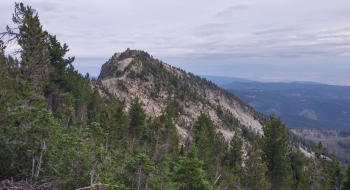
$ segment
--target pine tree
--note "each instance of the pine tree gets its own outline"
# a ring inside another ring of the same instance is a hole
[[[145,124],[145,121],[146,115],[143,109],[139,98],[137,96],[132,103],[129,111],[130,122],[129,126],[130,125],[129,133],[134,137],[139,137],[141,131]]]
[[[142,189],[148,189],[148,187],[149,179],[151,175],[150,174],[154,169],[154,167],[148,156],[142,153],[138,154],[127,161],[126,165],[126,169],[129,175],[129,178],[131,182],[133,187],[136,187],[132,189],[135,189],[139,190]]]
[[[45,89],[45,96],[47,104],[47,108],[51,111],[54,112],[58,109],[59,105],[58,105],[60,93],[66,92],[66,81],[67,75],[66,70],[67,72],[68,67],[73,67],[72,62],[74,61],[74,57],[65,58],[66,54],[69,50],[66,44],[61,45],[59,41],[56,38],[56,36],[49,35],[49,43],[48,50],[50,61],[50,70],[49,83]]]
[[[310,177],[309,174],[307,167],[307,164],[308,160],[303,153],[299,150],[293,150],[289,155],[293,172],[294,185],[294,189],[299,190],[308,189],[308,181]]]
[[[311,190],[320,189],[329,189],[331,188],[329,176],[327,174],[327,167],[326,169],[327,160],[324,154],[325,153],[325,149],[320,141],[316,146],[312,147],[312,151],[314,155],[312,159],[311,170],[309,183],[309,187]]]
[[[101,99],[99,93],[97,89],[94,89],[92,95],[90,103],[89,101],[88,110],[88,115],[89,123],[94,122],[100,122],[100,117],[102,100]],[[119,108],[114,108],[117,109]]]
[[[330,180],[330,184],[333,189],[340,189],[342,177],[342,168],[341,163],[338,158],[337,158],[335,154],[332,154],[332,159],[327,164],[327,173],[328,175]]]
[[[221,167],[219,167],[225,163],[222,162],[224,156],[227,149],[227,143],[224,139],[221,133],[216,133],[214,124],[210,117],[203,114],[203,113],[199,116],[195,125],[196,129],[195,136],[195,142],[199,150],[199,154],[198,155],[200,159],[204,161],[203,169],[207,174],[208,180],[214,183],[217,181],[220,175]]]
[[[7,27],[7,31],[9,35],[16,39],[18,44],[21,48],[19,52],[21,56],[21,81],[23,88],[24,102],[28,105],[32,104],[38,107],[43,108],[45,107],[44,98],[44,94],[43,94],[45,86],[48,84],[49,72],[50,63],[48,51],[48,33],[42,29],[37,12],[33,8],[29,6],[24,6],[23,3],[15,3],[15,12],[13,16],[14,23],[18,25],[19,32],[15,33],[11,28]]]
[[[236,132],[234,136],[231,140],[230,143],[230,149],[228,155],[228,167],[232,169],[234,173],[239,173],[241,169],[242,165],[242,163],[243,149],[242,151],[243,141],[238,136]]]
[[[271,186],[268,180],[265,175],[265,171],[266,172],[268,168],[267,167],[263,162],[261,158],[262,154],[261,155],[261,150],[259,149],[257,144],[254,145],[254,146],[249,149],[245,160],[245,165],[243,175],[241,178],[243,188],[242,189],[252,190],[256,190],[267,189]]]
[[[11,163],[10,164],[11,156],[9,155],[8,144],[10,143],[8,137],[9,133],[6,129],[5,127],[9,122],[9,113],[7,105],[8,98],[7,100],[8,82],[9,74],[7,71],[5,60],[5,57],[3,49],[5,49],[4,43],[0,39],[0,178],[2,178],[8,175],[9,170]]]
[[[203,161],[199,160],[197,154],[198,156],[198,151],[196,147],[194,145],[191,150],[187,153],[185,157],[180,158],[180,160],[176,164],[174,168],[173,176],[173,180],[175,184],[179,190],[210,190],[214,188],[209,184],[209,182],[205,180],[204,175],[205,174],[201,167],[203,165]]]
[[[119,141],[124,138],[125,138],[126,124],[126,114],[123,110],[126,106],[125,107],[125,102],[121,102],[118,98],[107,102],[109,103],[105,106],[101,106],[101,111],[100,113],[96,110],[93,114],[100,114],[100,116],[101,125],[104,129],[106,133],[106,137],[105,141],[106,147],[114,150],[119,148],[121,142]]]
[[[268,169],[267,175],[271,183],[271,189],[290,189],[292,185],[292,172],[290,162],[287,153],[289,144],[288,137],[286,130],[286,126],[282,123],[280,119],[273,116],[270,116],[268,123],[263,127],[264,136],[262,137],[261,141],[262,157],[264,162],[266,162]]]
[[[6,136],[4,138],[7,142],[5,147],[3,147],[6,152],[7,150],[7,156],[11,162],[12,167],[8,167],[8,171],[3,172],[11,174],[15,177],[25,178],[29,177],[35,179],[44,175],[49,176],[57,163],[57,157],[62,153],[62,149],[59,149],[62,142],[62,131],[58,122],[53,118],[52,114],[45,109],[37,111],[36,109],[24,109],[20,107],[11,112],[11,123],[3,127],[2,129]]]
[[[350,189],[350,164],[348,164],[348,165],[345,172],[345,177],[342,184],[342,189]]]
[[[5,49],[3,41],[0,40],[0,122],[3,123],[5,122],[6,118],[5,118],[8,113],[6,102],[7,100],[7,93],[8,89],[9,77],[10,77],[8,71],[6,67],[4,51],[3,52],[4,47]]]
[[[171,162],[169,157],[164,155],[162,156],[161,156],[157,164],[157,172],[155,176],[156,180],[154,180],[151,188],[149,189],[161,189],[159,190],[165,189],[170,190],[175,189],[174,185],[171,180],[171,170],[170,166]]]
[[[178,137],[176,128],[174,123],[176,112],[175,105],[175,101],[169,97],[167,106],[165,109],[165,115],[163,115],[162,121],[164,125],[165,134],[164,139],[165,143],[164,145],[166,146],[165,151],[166,154],[170,154],[168,155],[173,158],[178,156],[179,148],[178,146],[179,142],[179,137]]]

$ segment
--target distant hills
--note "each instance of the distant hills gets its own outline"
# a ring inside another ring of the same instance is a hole
[[[346,86],[337,86],[311,82],[295,82],[285,83],[281,82],[265,83],[242,79],[232,78],[230,83],[223,84],[222,82],[230,80],[230,77],[212,77],[205,77],[231,92],[244,101],[259,111],[267,115],[275,114],[280,117],[291,128],[307,128],[330,129],[346,131],[350,131],[350,87]]]
[[[199,75],[200,77],[205,78],[208,80],[209,80],[218,85],[222,85],[227,84],[233,82],[254,82],[254,81],[246,79],[234,77],[217,76],[201,75]]]

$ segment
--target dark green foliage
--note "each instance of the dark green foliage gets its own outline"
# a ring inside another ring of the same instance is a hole
[[[127,114],[123,111],[126,106],[125,102],[119,100],[119,99],[116,99],[108,101],[107,106],[102,106],[100,115],[101,117],[101,125],[104,130],[105,134],[106,132],[105,143],[106,149],[109,149],[114,150],[123,144],[121,141],[127,134]]]
[[[48,83],[50,62],[48,52],[47,50],[48,46],[48,33],[42,29],[39,19],[38,15],[34,9],[29,6],[24,6],[23,3],[16,3],[15,8],[15,14],[13,14],[13,21],[18,27],[18,33],[20,34],[15,36],[15,37],[19,46],[21,47],[20,51],[21,59],[21,73],[21,77],[20,81],[22,85],[22,91],[24,98],[28,105],[34,104],[33,105],[42,107],[46,104],[43,103],[43,90]],[[11,35],[13,35],[14,31],[7,27],[7,32]]]
[[[151,177],[151,173],[154,169],[154,167],[147,155],[140,153],[142,154],[138,154],[127,161],[125,168],[129,179],[131,184],[132,185],[130,185],[132,189],[147,189],[150,177]]]
[[[29,179],[36,181],[59,180],[56,184],[62,188],[69,188],[80,187],[87,184],[90,178],[89,173],[92,163],[90,155],[93,149],[89,148],[91,135],[85,123],[86,115],[85,109],[92,91],[88,83],[71,65],[73,58],[63,59],[68,49],[66,45],[62,47],[55,37],[49,35],[42,29],[36,11],[28,6],[22,4],[16,4],[16,11],[13,20],[18,26],[18,36],[13,29],[7,28],[7,34],[21,46],[19,51],[21,60],[14,59],[10,56],[5,59],[2,49],[3,45],[1,42],[0,67],[0,86],[1,90],[0,99],[1,108],[0,141],[0,179],[11,178],[17,181]]]
[[[160,157],[164,154],[170,158],[174,159],[178,158],[179,154],[179,138],[174,122],[175,118],[174,117],[175,109],[176,109],[174,100],[169,98],[167,107],[164,109],[164,113],[153,121],[153,122],[148,124],[148,130],[150,134],[152,134],[150,140],[152,140],[152,144],[155,143],[155,144],[150,146],[155,146],[154,152],[152,158],[153,161],[157,161],[159,157]]]
[[[10,56],[6,59],[1,49],[0,50],[0,122],[4,124],[7,120],[9,116],[10,112],[9,111],[14,109],[15,105],[20,103],[21,97],[20,92],[18,88],[18,82],[16,81],[16,77],[15,73],[11,74],[12,70],[17,70],[18,69],[14,68],[11,70],[8,66],[9,64],[9,59],[10,59],[14,60]]]
[[[342,175],[342,167],[340,162],[338,158],[333,154],[331,159],[333,159],[327,163],[327,174],[328,174],[330,179],[330,183],[331,187],[336,189],[340,189],[341,185],[341,181],[343,176]]]
[[[124,83],[124,81],[120,79],[119,78],[117,84],[119,88],[123,91],[127,92],[128,90]]]
[[[197,146],[199,151],[198,155],[200,159],[204,161],[203,169],[206,171],[208,180],[214,182],[218,177],[220,172],[220,168],[219,166],[223,164],[223,159],[225,156],[225,152],[227,149],[227,142],[225,142],[221,134],[216,133],[214,124],[210,117],[203,114],[201,114],[198,119],[195,125],[196,129],[195,136],[195,142]]]
[[[130,127],[129,132],[133,137],[137,137],[140,135],[143,128],[144,126],[145,128],[145,123],[146,115],[142,107],[142,103],[141,103],[139,98],[137,96],[134,101],[131,104],[130,111],[129,109],[130,123]]]
[[[228,159],[227,157],[228,163],[228,167],[233,170],[233,173],[239,173],[241,169],[242,165],[243,155],[243,149],[242,151],[243,145],[243,141],[238,136],[236,132],[234,136],[231,140],[230,143],[230,148],[228,154]]]
[[[288,136],[286,132],[286,126],[282,123],[280,119],[273,116],[271,116],[268,122],[263,128],[264,136],[262,137],[260,145],[262,150],[262,158],[264,162],[266,162],[268,169],[267,175],[271,183],[271,189],[290,189],[292,185],[292,172],[289,159],[287,155],[288,150],[289,146]]]
[[[350,165],[348,165],[345,172],[345,175],[342,186],[342,189],[350,189]]]
[[[24,109],[22,106],[11,112],[10,121],[7,125],[2,127],[2,140],[5,144],[3,151],[7,152],[6,156],[9,163],[3,162],[4,166],[9,173],[7,175],[16,174],[14,177],[40,177],[43,169],[41,169],[47,158],[46,156],[54,156],[55,150],[59,145],[59,141],[61,134],[59,125],[48,111],[44,110],[30,109]],[[6,168],[6,165],[13,165],[9,168]],[[49,134],[55,137],[50,139]],[[23,172],[16,172],[17,169]],[[50,129],[46,127],[50,125]]]
[[[255,133],[252,129],[251,127],[241,126],[242,132],[242,134],[243,138],[244,138],[250,142],[254,142],[259,139],[259,134]]]
[[[101,99],[99,93],[97,89],[95,89],[92,94],[92,96],[88,106],[88,118],[89,122],[87,123],[96,122],[100,122],[101,115],[100,115],[102,110],[101,109],[102,100]]]
[[[154,179],[150,185],[150,189],[155,189],[159,190],[166,189],[172,190],[170,189],[176,189],[174,184],[172,181],[172,177],[171,175],[173,171],[171,170],[174,168],[171,168],[173,164],[172,162],[171,164],[171,159],[167,156],[162,155],[156,165],[156,169],[154,175]]]
[[[55,112],[58,108],[59,100],[60,102],[59,93],[67,91],[66,86],[69,82],[66,74],[68,67],[72,67],[72,62],[74,61],[74,57],[65,59],[64,57],[69,50],[67,45],[65,43],[62,47],[56,38],[56,36],[49,35],[49,44],[48,49],[50,60],[50,69],[49,84],[46,86],[45,93],[46,100],[49,110]]]
[[[232,130],[239,127],[240,125],[238,119],[235,118],[229,110],[224,111],[219,104],[218,106],[217,104],[216,109],[217,115],[224,123],[228,128]]]
[[[290,152],[289,156],[293,172],[293,176],[294,184],[295,184],[293,189],[308,189],[308,179],[310,178],[308,170],[304,168],[307,166],[308,161],[306,157],[302,154],[300,150],[295,150]]]
[[[199,160],[197,155],[198,151],[196,147],[194,146],[186,155],[185,157],[180,158],[180,159],[176,164],[174,167],[173,180],[176,185],[177,189],[182,190],[209,190],[214,188],[209,184],[209,182],[205,180],[204,172],[201,168],[203,161]]]
[[[325,156],[324,155],[325,149],[320,141],[317,146],[312,147],[312,150],[314,154],[311,166],[310,177],[309,185],[310,189],[329,189],[334,185],[330,183],[330,180],[326,169],[327,160]]]
[[[263,189],[267,189],[271,186],[265,174],[268,169],[266,165],[263,162],[261,158],[262,155],[260,150],[259,149],[257,144],[254,145],[254,146],[249,149],[247,154],[247,158],[245,161],[246,166],[243,171],[241,178],[241,185],[242,189],[257,190]]]

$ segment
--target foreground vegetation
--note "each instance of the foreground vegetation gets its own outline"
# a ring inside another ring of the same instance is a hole
[[[181,108],[177,102],[170,97],[161,115],[155,118],[148,117],[142,107],[143,103],[136,97],[129,106],[123,100],[100,97],[98,89],[94,88],[88,75],[83,76],[76,71],[72,65],[74,58],[64,58],[69,49],[66,44],[61,44],[54,36],[43,30],[35,10],[22,4],[17,4],[13,19],[18,29],[7,28],[1,35],[0,48],[0,187],[11,189],[19,188],[28,189],[99,189],[189,189],[194,190],[221,189],[313,189],[350,188],[350,166],[344,170],[335,156],[330,162],[323,155],[324,149],[321,143],[313,148],[314,155],[309,159],[290,144],[285,125],[277,118],[271,116],[263,128],[264,136],[248,137],[245,130],[239,128],[230,142],[226,142],[223,136],[215,131],[216,127],[208,115],[200,114],[193,127],[193,138],[182,144],[174,123]],[[21,48],[17,51],[18,58],[11,56],[5,56],[4,50],[9,42],[17,43]]]

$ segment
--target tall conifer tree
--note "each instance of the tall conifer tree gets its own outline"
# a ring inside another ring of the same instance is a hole
[[[267,179],[265,175],[266,170],[267,172],[267,168],[266,166],[263,162],[261,158],[261,151],[256,144],[248,150],[245,162],[245,165],[243,175],[241,180],[243,189],[256,190],[268,189],[270,186],[270,184]]]
[[[139,98],[137,96],[132,103],[129,111],[130,123],[130,134],[134,136],[135,137],[139,137],[141,131],[145,124],[146,115],[142,107],[142,103],[141,103]]]
[[[179,162],[174,166],[173,180],[179,190],[210,190],[214,188],[209,184],[209,182],[205,180],[204,175],[205,174],[201,167],[203,165],[203,161],[199,160],[198,157],[198,151],[196,147],[194,146],[186,155],[185,157],[180,158]]]
[[[241,170],[242,164],[243,149],[242,151],[243,142],[238,136],[236,132],[234,136],[231,140],[230,143],[230,150],[228,156],[228,164],[231,170],[232,168],[233,170],[234,173],[237,173]]]
[[[286,132],[286,126],[282,123],[280,119],[273,116],[270,116],[268,123],[263,127],[264,134],[261,140],[262,158],[264,162],[266,162],[268,169],[267,175],[271,183],[271,189],[289,189],[292,185],[292,171],[289,159],[287,155],[288,148],[289,144],[288,138],[289,138]]]
[[[48,83],[49,73],[49,69],[50,63],[48,51],[48,33],[42,29],[37,12],[29,6],[24,6],[23,3],[15,3],[15,12],[13,15],[13,19],[14,23],[18,25],[18,31],[20,32],[16,33],[8,27],[7,28],[8,33],[16,38],[18,45],[22,48],[18,51],[21,55],[21,82],[23,86],[24,102],[28,104],[28,105],[33,104],[42,108],[46,107],[45,106],[44,101],[43,91],[45,87]]]

